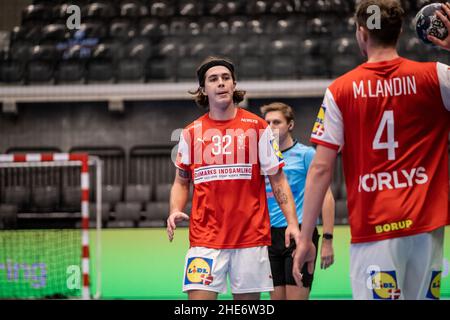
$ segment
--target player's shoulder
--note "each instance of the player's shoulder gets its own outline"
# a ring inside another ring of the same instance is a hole
[[[398,72],[411,74],[419,76],[421,75],[425,76],[436,74],[436,62],[421,62],[401,57],[394,60],[390,61],[390,66],[386,65],[376,64],[376,66],[372,66],[367,63],[363,63],[335,79],[328,88],[333,96],[347,91],[352,93],[353,84],[357,83],[362,80],[370,78],[376,70],[380,70],[383,68],[391,67],[393,65],[398,66]],[[379,69],[372,69],[377,68]]]
[[[312,146],[304,145],[300,143],[297,144],[299,145],[298,147],[301,152],[306,156],[310,156],[315,154],[316,151],[315,150]]]
[[[253,119],[259,121],[265,121],[262,118],[254,113],[242,108],[239,108],[240,112],[240,117],[243,118]]]
[[[358,78],[362,76],[365,72],[364,68],[362,63],[354,68],[338,77],[333,81],[332,82],[330,86],[331,87],[341,86],[352,82],[356,78]]]
[[[203,122],[207,117],[207,113],[205,113],[205,114],[201,116],[187,125],[188,126],[185,126],[184,130],[190,131],[194,130],[197,126],[201,126]]]
[[[307,145],[303,144],[297,140],[296,141],[296,142],[294,146],[293,145],[293,149],[305,152],[306,151],[310,150],[308,149],[313,149],[312,147]]]
[[[293,163],[301,167],[302,167],[304,163],[307,167],[311,162],[315,155],[315,150],[313,147],[305,145],[297,141],[293,147],[287,152],[282,154],[287,158],[292,159],[297,159],[297,161],[293,161]]]
[[[422,62],[409,59],[405,58],[403,58],[403,63],[402,68],[406,70],[410,73],[416,73],[418,74],[423,73],[436,72],[436,70],[437,62]]]
[[[241,122],[246,123],[254,124],[260,126],[265,127],[267,126],[267,122],[259,116],[249,111],[242,108],[239,108],[240,111],[239,116]]]
[[[343,92],[353,87],[352,86],[353,82],[365,76],[365,71],[363,67],[362,68],[363,64],[362,64],[349,71],[338,77],[334,80],[332,82],[327,88],[327,92],[332,92],[330,93],[334,96],[338,95]]]
[[[315,150],[313,147],[306,145],[303,144],[297,141],[291,149],[288,150],[290,151],[296,155],[300,156],[313,155],[315,154]]]

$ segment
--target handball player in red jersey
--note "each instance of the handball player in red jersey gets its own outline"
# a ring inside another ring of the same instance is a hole
[[[356,36],[361,52],[367,57],[367,61],[334,81],[327,89],[310,140],[317,145],[316,155],[311,165],[306,184],[302,229],[294,259],[293,273],[297,282],[301,283],[301,267],[305,262],[312,270],[315,253],[311,238],[333,170],[337,153],[342,152],[345,179],[348,197],[347,202],[351,235],[350,258],[350,275],[354,299],[439,299],[443,252],[444,227],[450,223],[448,204],[448,144],[450,117],[450,67],[438,62],[420,63],[400,57],[395,49],[401,31],[404,12],[399,2],[394,0],[361,0],[356,9],[357,30]],[[371,4],[380,7],[381,29],[372,29],[367,24]],[[450,36],[439,43],[445,49],[450,50]],[[446,4],[441,8],[450,17],[450,5]],[[441,18],[449,29],[450,23],[441,13]]]
[[[299,230],[295,204],[290,188],[282,170],[284,163],[275,138],[268,124],[261,118],[241,108],[237,104],[243,100],[245,92],[236,90],[236,81],[234,65],[226,59],[211,57],[203,62],[197,70],[199,88],[194,94],[198,105],[207,109],[207,113],[186,127],[181,134],[176,163],[177,171],[170,198],[170,213],[167,223],[167,232],[171,242],[178,222],[185,219],[190,219],[189,233],[190,247],[186,256],[183,281],[183,291],[188,293],[188,299],[216,299],[218,294],[227,292],[227,277],[229,276],[231,289],[234,299],[259,299],[260,293],[273,290],[273,283],[267,247],[271,244],[270,223],[267,205],[264,176],[269,177],[275,195],[288,223],[285,235],[285,245],[289,245],[291,239],[298,238]],[[187,201],[191,181],[194,186],[191,217],[183,212]]]

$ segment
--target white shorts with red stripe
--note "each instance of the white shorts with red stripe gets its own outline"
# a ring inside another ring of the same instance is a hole
[[[223,293],[227,293],[227,277],[229,274],[231,291],[233,294],[252,293],[273,291],[273,284],[267,246],[256,247],[237,249],[216,249],[201,247],[191,247],[188,251],[186,255],[183,283],[183,291],[196,290],[203,290]]]
[[[444,228],[440,228],[431,232],[374,242],[356,244],[352,244],[350,248],[350,274],[352,285],[353,299],[376,300],[403,299],[407,300],[428,299],[440,299],[440,291],[441,273],[443,262],[443,250]]]

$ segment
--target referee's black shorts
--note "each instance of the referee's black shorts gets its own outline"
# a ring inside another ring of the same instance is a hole
[[[274,286],[296,285],[295,279],[293,278],[292,271],[293,263],[292,254],[296,247],[294,239],[292,239],[289,247],[285,248],[285,233],[286,227],[277,228],[273,227],[271,229],[272,244],[268,250]],[[303,286],[311,289],[313,278],[313,274],[308,273],[306,264],[302,267],[303,281]],[[317,228],[315,228],[313,235],[313,242],[316,248],[316,262],[318,248],[319,236]]]

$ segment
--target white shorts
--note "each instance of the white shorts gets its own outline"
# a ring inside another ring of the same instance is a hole
[[[444,228],[440,228],[431,232],[368,243],[352,244],[350,248],[350,274],[352,285],[353,299],[375,300],[384,299],[403,299],[407,300],[428,299],[440,299],[440,291],[441,273],[443,262],[443,250]]]
[[[225,293],[227,292],[227,276],[229,274],[231,290],[233,294],[273,291],[273,284],[267,246],[256,247],[237,249],[214,249],[202,247],[191,247],[186,254],[183,282],[183,292],[191,290],[204,290]]]

